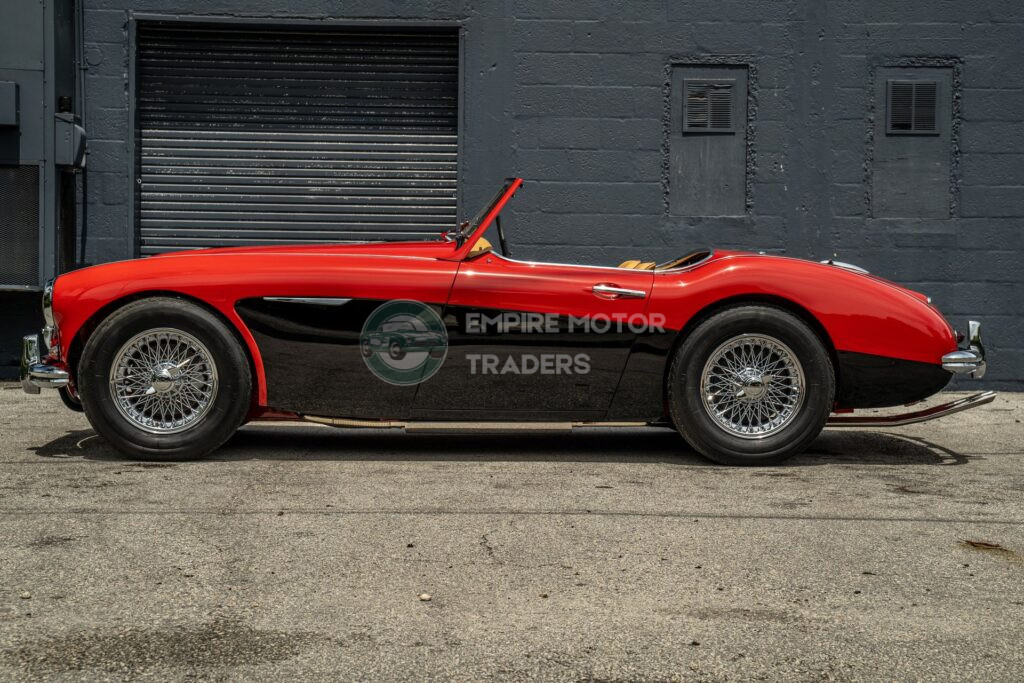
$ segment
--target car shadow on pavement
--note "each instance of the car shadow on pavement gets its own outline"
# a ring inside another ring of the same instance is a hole
[[[219,461],[258,460],[300,461],[323,460],[352,461],[616,462],[659,463],[692,466],[716,466],[691,449],[674,431],[667,429],[589,429],[563,434],[405,434],[397,430],[334,429],[305,425],[254,423],[246,426],[206,460]],[[788,461],[782,467],[837,465],[966,465],[970,457],[922,438],[887,432],[825,430],[803,454]],[[41,458],[69,458],[119,462],[129,460],[92,430],[77,430],[32,449]]]

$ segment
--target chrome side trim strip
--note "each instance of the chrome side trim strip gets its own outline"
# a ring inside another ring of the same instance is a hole
[[[993,391],[987,391],[922,410],[913,412],[886,416],[833,416],[828,419],[825,427],[888,427],[908,425],[933,420],[993,402],[997,394]]]
[[[521,432],[554,432],[570,431],[575,428],[604,427],[633,428],[651,426],[649,422],[637,421],[618,421],[604,422],[596,421],[525,422],[503,421],[405,421],[337,418],[307,415],[301,415],[302,419],[309,422],[343,428],[398,429],[403,429],[408,433],[443,433],[458,432],[470,434]]]
[[[351,298],[312,297],[311,297],[263,297],[263,300],[268,301],[309,305],[336,306],[341,306],[350,302]]]
[[[343,428],[374,428],[379,429],[404,428],[405,423],[400,421],[345,418],[337,418],[307,415],[300,415],[301,419],[308,422]]]
[[[441,421],[424,421],[420,422],[410,422],[405,425],[405,433],[449,433],[453,431],[470,434],[502,433],[511,432],[562,432],[571,431],[573,427],[573,422],[474,422],[452,423]]]
[[[861,274],[869,274],[869,271],[859,266],[852,264],[831,259],[827,259],[818,262],[822,264],[830,265]]]

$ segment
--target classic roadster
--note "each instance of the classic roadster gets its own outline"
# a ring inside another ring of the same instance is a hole
[[[774,464],[805,449],[824,427],[894,425],[931,419],[990,402],[995,394],[986,392],[924,410],[881,417],[852,415],[853,410],[915,403],[943,389],[954,374],[984,375],[986,364],[979,323],[971,321],[966,336],[955,331],[926,297],[846,264],[703,248],[663,263],[632,259],[615,266],[538,263],[511,259],[499,214],[523,181],[511,177],[476,217],[430,241],[206,249],[95,266],[60,275],[43,293],[44,331],[24,338],[21,377],[25,391],[56,387],[67,405],[83,411],[98,433],[131,457],[165,460],[199,457],[215,450],[249,419],[294,419],[339,426],[441,431],[559,430],[584,425],[671,427],[706,457],[725,464]],[[374,354],[372,343],[397,301],[402,315],[418,318],[444,353]],[[500,253],[483,236],[492,227]]]

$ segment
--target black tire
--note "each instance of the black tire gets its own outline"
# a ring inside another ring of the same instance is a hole
[[[190,302],[168,297],[155,297],[132,302],[114,312],[99,325],[86,343],[78,369],[78,385],[88,419],[97,432],[125,454],[137,459],[162,461],[185,460],[207,455],[228,440],[243,422],[251,405],[252,383],[247,355],[231,330],[212,313]],[[123,345],[140,333],[156,328],[171,328],[187,333],[202,343],[209,352],[217,374],[217,392],[207,411],[185,430],[174,433],[150,433],[119,412],[110,389],[110,369]]]
[[[84,412],[80,398],[74,393],[72,391],[69,387],[65,386],[60,388],[58,393],[65,406],[71,410],[79,413]]]
[[[363,340],[360,345],[361,353],[364,358],[369,358],[373,355],[373,351],[372,346],[369,340]]]
[[[400,360],[404,359],[406,355],[406,351],[402,348],[401,343],[396,340],[392,340],[389,345],[389,357],[394,360]]]
[[[743,305],[723,310],[703,321],[689,334],[674,354],[667,379],[668,401],[671,418],[677,429],[694,449],[711,460],[728,465],[767,465],[776,464],[804,450],[820,433],[833,407],[835,379],[830,355],[819,336],[800,318],[780,308],[766,305]],[[736,435],[715,421],[702,400],[701,376],[709,359],[725,342],[745,334],[765,335],[781,342],[790,349],[802,368],[804,379],[804,398],[795,414],[777,431],[755,439]]]

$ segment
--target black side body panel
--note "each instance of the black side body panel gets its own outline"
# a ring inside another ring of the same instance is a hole
[[[268,403],[272,408],[313,415],[376,419],[401,419],[409,417],[418,387],[392,385],[377,378],[368,369],[360,353],[359,338],[364,322],[383,301],[354,299],[341,306],[321,305],[252,299],[237,302],[236,310],[255,338],[263,360],[267,383]]]
[[[447,306],[444,319],[449,339],[448,354],[441,369],[423,384],[416,403],[415,416],[420,419],[479,419],[525,421],[570,420],[600,420],[605,418],[636,336],[633,331],[613,329],[602,333],[582,330],[579,325],[571,326],[568,316],[557,316],[557,330],[523,328],[513,324],[503,331],[496,328],[496,322],[510,320],[503,317],[529,313],[507,309],[489,309]],[[527,359],[556,355],[583,360],[586,365],[581,373],[574,362],[570,371],[551,374],[535,371],[522,374],[505,370],[507,362],[519,367]],[[497,360],[500,372],[483,371],[481,355]],[[480,329],[468,324],[470,319],[475,321],[492,320]]]
[[[659,332],[651,332],[639,335],[635,341],[606,418],[611,421],[630,421],[641,420],[652,422],[667,420],[665,381],[669,357],[679,333],[673,329]]]
[[[839,380],[836,400],[839,408],[874,408],[896,406],[924,399],[943,389],[948,383],[952,375],[940,366],[931,364],[858,353],[839,351],[837,355],[839,366]]]
[[[397,386],[378,379],[368,370],[359,350],[360,333],[367,318],[383,301],[354,299],[339,305],[248,299],[237,303],[236,310],[253,335],[262,355],[270,407],[310,415],[374,419],[479,419],[527,421],[569,420],[660,420],[664,414],[664,366],[676,332],[639,335],[627,330],[601,333],[568,332],[568,318],[559,316],[559,332],[533,333],[513,330],[502,333],[467,331],[466,317],[470,310],[451,306],[442,316],[448,329],[449,347],[445,362],[437,374],[419,385]],[[502,366],[510,359],[519,364],[525,356],[541,354],[585,355],[587,367],[585,374],[489,373],[474,372],[466,353],[487,353],[498,357]],[[473,309],[474,313],[496,315],[505,311]]]

